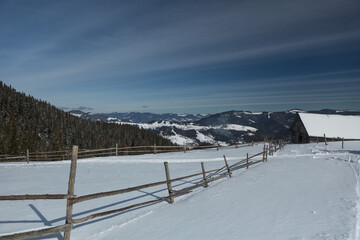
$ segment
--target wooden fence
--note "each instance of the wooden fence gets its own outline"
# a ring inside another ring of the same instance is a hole
[[[95,193],[81,196],[75,196],[74,187],[76,176],[76,168],[79,155],[78,147],[74,146],[72,151],[70,171],[68,185],[68,194],[49,194],[27,195],[18,195],[0,196],[0,200],[23,200],[52,199],[67,199],[66,212],[66,219],[65,224],[59,226],[49,227],[23,232],[4,235],[0,235],[0,240],[10,239],[15,240],[38,237],[64,232],[64,239],[69,240],[74,223],[75,224],[83,223],[92,219],[121,212],[138,207],[153,204],[158,202],[167,201],[173,204],[175,197],[190,193],[194,189],[200,187],[208,187],[209,183],[225,177],[232,177],[232,171],[242,168],[249,168],[249,166],[262,162],[266,162],[269,154],[270,156],[276,151],[280,149],[285,145],[285,141],[269,142],[269,144],[264,144],[263,151],[252,156],[247,155],[247,157],[229,166],[225,155],[223,156],[225,165],[219,169],[205,170],[204,162],[201,162],[201,172],[196,173],[189,175],[171,179],[168,161],[164,162],[165,174],[166,180],[155,182],[133,187],[111,191]],[[93,214],[80,218],[74,219],[72,213],[73,205],[82,202],[104,197],[127,193],[146,188],[167,184],[168,195],[159,198],[154,200],[138,203],[117,209]],[[192,186],[180,189],[173,189],[172,183],[186,179],[192,178],[197,176],[202,176],[201,180],[194,183]],[[262,158],[255,159],[260,156]]]
[[[95,149],[89,150],[83,149],[79,149],[78,155],[78,159],[97,157],[117,156],[122,155],[131,155],[150,154],[148,153],[154,154],[170,152],[185,152],[190,151],[207,149],[216,150],[227,148],[235,148],[253,145],[260,142],[252,142],[250,143],[241,144],[237,144],[230,146],[221,146],[218,144],[214,145],[202,146],[191,146],[187,145],[177,146],[159,146],[155,145],[149,146],[119,147],[117,143],[114,148]],[[46,152],[31,152],[28,150],[26,150],[25,154],[21,156],[0,155],[0,162],[6,162],[25,161],[29,163],[31,161],[54,161],[69,160],[72,154],[71,150],[54,151]]]

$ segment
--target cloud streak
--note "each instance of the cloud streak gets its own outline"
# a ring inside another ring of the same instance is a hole
[[[30,2],[4,1],[0,11],[0,45],[0,78],[21,90],[52,101],[56,104],[69,106],[62,97],[72,99],[76,106],[95,103],[91,96],[97,95],[97,102],[105,108],[106,101],[120,101],[137,97],[138,107],[148,106],[147,102],[164,98],[198,99],[214,95],[228,94],[232,96],[249,91],[256,94],[264,91],[281,92],[283,97],[294,88],[305,92],[315,86],[331,86],[339,88],[342,83],[355,88],[359,86],[360,66],[355,60],[360,52],[360,15],[360,5],[357,1],[329,0],[312,1],[308,0],[287,1],[283,0],[267,1],[263,0],[230,2],[224,1],[183,1],[179,3],[163,2],[158,5],[144,1],[107,1],[101,4],[96,1],[64,1],[52,2],[35,0]],[[333,94],[328,90],[327,95]]]

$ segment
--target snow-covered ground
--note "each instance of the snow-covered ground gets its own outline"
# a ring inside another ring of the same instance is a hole
[[[150,123],[139,123],[116,121],[112,121],[115,123],[125,125],[131,125],[136,126],[143,129],[154,130],[160,131],[160,135],[168,139],[175,144],[182,145],[186,143],[192,145],[197,145],[200,143],[216,144],[218,142],[222,146],[226,146],[230,145],[225,142],[216,141],[214,136],[205,132],[211,130],[237,131],[238,131],[249,136],[253,135],[258,129],[253,127],[236,124],[228,124],[213,126],[207,126],[199,125],[192,123],[176,122],[172,122],[164,120]],[[192,137],[187,137],[183,132],[179,132],[178,130],[189,131],[196,131],[196,138]],[[163,128],[171,128],[171,134],[167,133],[169,132],[164,133]],[[250,113],[246,112],[246,114],[258,115],[262,113]],[[252,122],[255,123],[255,121]]]
[[[345,148],[341,150],[341,142],[332,142],[326,146],[322,144],[288,145],[270,157],[267,162],[251,166],[248,170],[242,169],[235,171],[232,178],[226,178],[209,184],[208,188],[198,188],[190,194],[175,198],[175,204],[164,202],[93,220],[76,225],[71,235],[71,239],[176,239],[299,239],[359,239],[360,225],[360,185],[359,180],[360,142],[345,142]],[[76,195],[81,195],[124,188],[152,182],[165,180],[163,161],[168,161],[172,178],[187,175],[201,171],[200,161],[204,161],[206,170],[224,166],[223,155],[227,157],[230,164],[244,158],[247,152],[251,155],[262,151],[262,145],[234,149],[210,150],[137,156],[98,158],[79,160],[78,164],[75,188]],[[66,193],[69,170],[69,161],[48,163],[0,163],[0,195],[55,193]],[[49,226],[54,226],[64,224],[66,200],[37,200],[35,201],[0,201],[0,234]],[[123,207],[139,202],[156,199],[167,195],[166,185],[81,203],[74,205],[74,218],[79,218],[95,213]],[[174,189],[179,189],[192,184],[187,181],[173,183]],[[61,234],[38,239],[62,239]]]

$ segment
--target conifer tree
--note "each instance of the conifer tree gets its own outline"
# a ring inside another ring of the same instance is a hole
[[[123,126],[113,123],[95,122],[78,118],[53,106],[46,102],[34,98],[18,92],[10,86],[6,85],[0,81],[0,154],[18,154],[23,153],[28,149],[33,152],[41,151],[71,149],[73,145],[78,145],[83,149],[90,149],[114,147],[117,142],[124,146],[139,146],[152,145],[156,142],[157,145],[173,145],[170,141],[149,131],[130,126]]]

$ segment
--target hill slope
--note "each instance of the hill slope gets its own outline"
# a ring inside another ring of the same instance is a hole
[[[360,226],[359,203],[359,180],[360,142],[346,142],[343,150],[340,142],[331,142],[326,146],[322,144],[288,145],[268,158],[267,162],[234,171],[232,177],[209,183],[209,188],[198,188],[188,195],[175,198],[174,204],[163,202],[92,220],[83,224],[76,224],[71,236],[73,240],[147,239],[198,240],[221,239],[275,239],[279,240],[298,239],[313,239],[317,240],[332,239],[343,240],[358,239]],[[84,159],[79,162],[76,179],[75,194],[79,196],[92,193],[120,189],[165,180],[163,161],[168,161],[172,179],[201,171],[200,162],[205,162],[205,169],[209,170],[224,166],[223,154],[226,156],[230,165],[244,158],[247,152],[252,155],[263,150],[261,145],[249,147],[213,150],[130,156]],[[0,175],[3,179],[0,195],[66,192],[70,161],[49,163],[36,162],[32,164],[20,163],[0,163]],[[0,201],[0,208],[2,209],[0,234],[48,226],[55,226],[65,223],[65,200],[53,201],[37,201]],[[74,217],[79,218],[100,212],[113,210],[146,201],[151,201],[168,195],[166,184],[144,189],[140,191],[84,202],[74,208]],[[201,179],[197,176],[186,181],[172,184],[175,190],[190,186]],[[58,234],[46,239],[63,239]]]
[[[117,124],[86,120],[76,117],[57,108],[46,102],[38,100],[23,93],[16,92],[16,90],[0,82],[0,154],[18,154],[28,149],[33,152],[36,151],[55,150],[70,149],[72,145],[79,145],[79,148],[86,149],[114,147],[117,142],[122,146],[129,146],[152,145],[155,143],[158,145],[171,145],[171,142],[152,132],[127,125],[121,126]]]
[[[294,110],[275,112],[260,112],[238,111],[229,111],[206,116],[200,120],[184,121],[176,120],[168,114],[161,115],[146,113],[147,118],[138,118],[143,115],[139,113],[135,114],[127,113],[114,115],[110,114],[90,114],[81,112],[71,113],[86,119],[95,119],[100,121],[111,122],[126,125],[133,125],[138,126],[144,129],[148,129],[169,139],[174,143],[181,145],[185,143],[197,145],[214,144],[218,142],[223,145],[232,144],[235,142],[243,142],[260,141],[266,138],[288,138],[290,133],[288,129],[295,117],[297,112],[304,112],[303,110]],[[316,111],[309,111],[310,113],[331,114],[356,115],[360,115],[360,111],[348,111],[326,110]],[[164,116],[164,119],[147,122],[139,122],[140,119],[146,120],[151,119],[157,119]],[[126,116],[126,118],[118,118],[115,116]],[[185,118],[190,120],[190,117]]]

